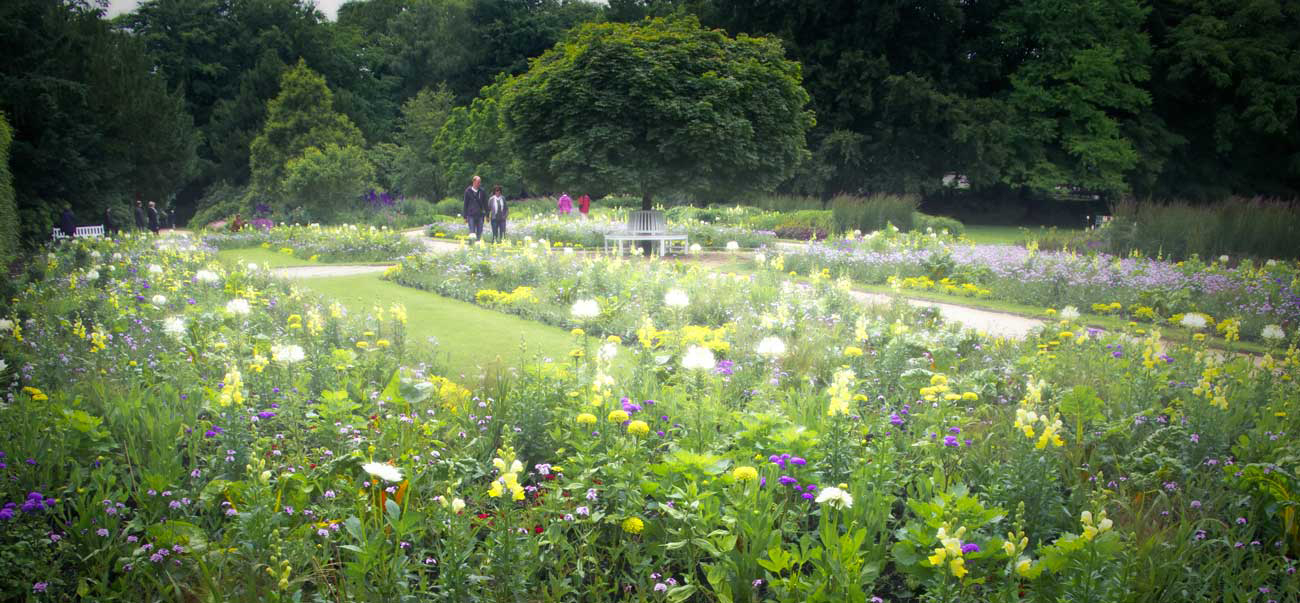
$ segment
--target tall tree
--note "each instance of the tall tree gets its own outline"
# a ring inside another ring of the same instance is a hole
[[[300,60],[296,66],[286,71],[281,79],[280,93],[268,104],[266,125],[250,145],[251,185],[254,193],[273,196],[280,192],[288,162],[301,156],[310,147],[322,149],[331,144],[341,147],[364,147],[364,140],[360,132],[346,116],[333,109],[333,96],[323,77],[306,66],[305,61]]]
[[[9,116],[16,135],[11,150],[14,185],[25,236],[34,241],[48,236],[54,208],[67,203],[87,222],[108,204],[141,191],[165,199],[187,178],[194,163],[195,136],[178,92],[157,75],[141,44],[110,27],[97,8],[85,3],[50,0],[16,0],[0,5],[0,51],[7,59],[0,64],[0,108]]]
[[[785,58],[779,41],[771,38],[729,37],[720,31],[703,29],[694,17],[668,20],[658,19],[640,24],[588,24],[575,29],[568,38],[534,62],[529,71],[507,83],[500,106],[512,148],[518,154],[528,176],[543,183],[558,182],[589,188],[635,190],[641,194],[643,207],[649,209],[654,194],[671,190],[710,194],[770,189],[789,176],[806,155],[805,134],[814,122],[798,64]]]

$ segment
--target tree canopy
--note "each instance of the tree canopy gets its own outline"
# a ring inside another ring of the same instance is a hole
[[[703,195],[776,188],[807,156],[805,133],[814,122],[798,64],[785,58],[781,44],[774,38],[742,36],[731,38],[720,31],[703,29],[695,18],[649,20],[641,24],[588,24],[577,29],[565,40],[533,62],[529,71],[507,82],[500,106],[512,149],[519,156],[527,176],[540,182],[564,182],[576,187],[638,191],[647,210],[654,193],[670,190],[690,191]]]

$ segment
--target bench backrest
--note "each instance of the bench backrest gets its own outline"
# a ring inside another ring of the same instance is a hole
[[[74,237],[89,237],[96,238],[104,236],[104,229],[103,225],[95,225],[91,226],[80,226],[75,228]],[[67,238],[60,228],[54,227],[52,233],[52,239],[57,240]]]
[[[627,231],[631,233],[642,234],[663,234],[666,230],[666,219],[663,212],[654,210],[639,210],[630,212],[629,213],[627,224]]]

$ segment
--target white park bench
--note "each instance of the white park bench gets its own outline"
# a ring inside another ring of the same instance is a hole
[[[607,252],[611,242],[616,242],[619,254],[623,255],[623,242],[650,241],[658,243],[658,253],[661,257],[671,250],[671,243],[681,241],[683,253],[688,247],[688,235],[684,233],[676,233],[668,232],[665,216],[662,211],[648,210],[637,210],[629,213],[626,227],[624,231],[606,234],[604,238],[604,247]]]
[[[95,225],[91,226],[82,226],[76,227],[74,237],[84,237],[99,238],[104,236],[104,229],[103,225]],[[53,228],[52,239],[60,240],[68,237],[57,227]]]

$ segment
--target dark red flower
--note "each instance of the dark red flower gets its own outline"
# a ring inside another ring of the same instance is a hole
[[[543,527],[539,524],[535,526],[533,530],[535,534],[539,534],[543,533]]]

